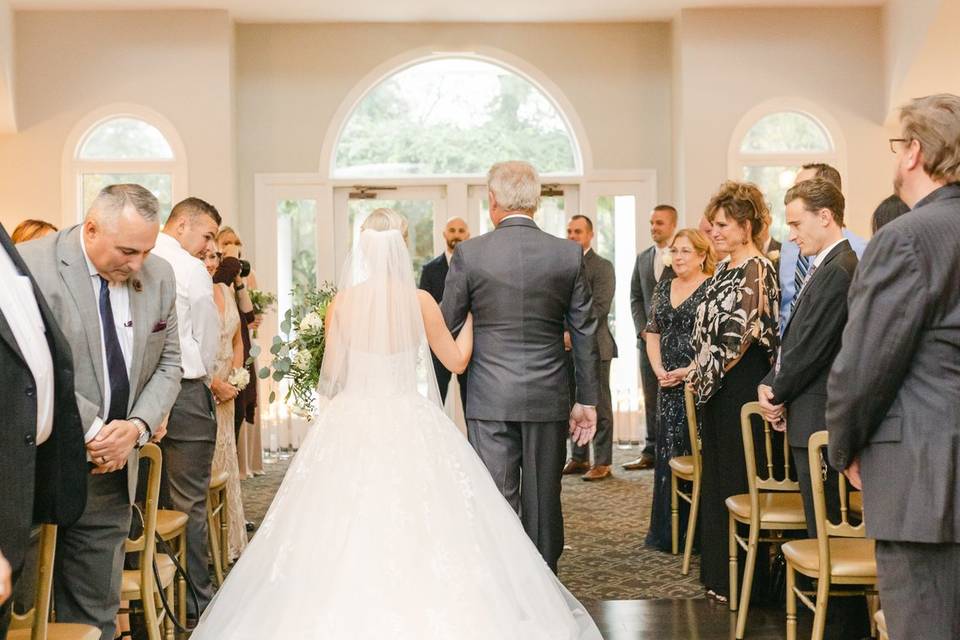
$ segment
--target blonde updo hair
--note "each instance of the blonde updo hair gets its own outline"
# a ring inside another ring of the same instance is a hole
[[[697,229],[691,228],[687,228],[677,231],[671,243],[671,249],[678,239],[682,237],[687,239],[691,244],[696,252],[704,256],[703,272],[708,275],[713,275],[715,271],[717,259],[715,250],[705,234]]]
[[[361,225],[361,231],[369,230],[380,231],[396,230],[400,231],[405,240],[408,236],[408,222],[404,217],[389,208],[378,208],[371,212]]]
[[[710,200],[705,210],[705,217],[713,224],[718,210],[723,209],[725,216],[735,220],[744,230],[748,221],[753,243],[758,248],[763,245],[762,239],[765,231],[771,223],[771,216],[763,195],[754,183],[740,182],[730,180],[723,183],[718,191]]]

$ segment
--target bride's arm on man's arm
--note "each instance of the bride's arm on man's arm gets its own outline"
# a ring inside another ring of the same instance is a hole
[[[418,290],[418,297],[422,313],[427,340],[432,351],[444,366],[453,373],[459,374],[464,371],[472,355],[473,342],[472,315],[467,314],[466,320],[456,339],[454,339],[447,327],[443,316],[439,307],[430,294],[422,290]]]

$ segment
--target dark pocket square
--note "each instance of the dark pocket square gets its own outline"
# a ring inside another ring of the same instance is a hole
[[[152,333],[156,333],[165,330],[168,324],[164,321],[158,321],[154,326],[152,330]]]

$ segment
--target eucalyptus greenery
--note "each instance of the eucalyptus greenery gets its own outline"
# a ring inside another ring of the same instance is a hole
[[[312,413],[315,407],[317,386],[319,381],[325,346],[325,333],[324,322],[329,305],[336,294],[336,287],[327,281],[318,287],[310,285],[296,287],[293,292],[294,307],[286,311],[280,325],[281,335],[274,336],[270,347],[271,363],[260,368],[257,375],[262,379],[271,378],[278,383],[287,378],[289,385],[285,400],[289,402],[292,397],[294,406],[308,413]],[[249,363],[261,354],[259,345],[251,345]],[[270,393],[269,402],[276,401],[276,391]]]

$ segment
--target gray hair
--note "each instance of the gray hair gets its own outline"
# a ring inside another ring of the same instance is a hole
[[[407,237],[408,223],[406,219],[392,209],[388,208],[378,208],[371,212],[361,225],[361,230],[385,231],[390,230],[399,230],[404,237]]]
[[[149,222],[159,222],[159,203],[157,198],[147,189],[140,185],[134,184],[114,184],[103,188],[94,200],[87,212],[86,217],[96,219],[105,224],[114,225],[128,205],[132,207],[140,217]]]
[[[938,94],[916,99],[902,108],[900,117],[904,139],[918,141],[923,155],[925,172],[934,180],[954,181],[960,178],[960,97],[952,94]]]
[[[523,161],[510,161],[493,164],[488,173],[488,188],[493,194],[499,207],[503,211],[521,211],[529,213],[535,212],[539,206],[541,187],[537,171],[531,164]]]

